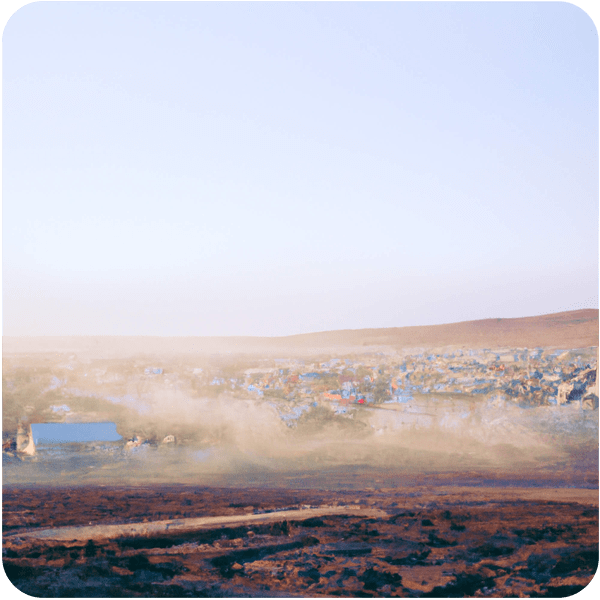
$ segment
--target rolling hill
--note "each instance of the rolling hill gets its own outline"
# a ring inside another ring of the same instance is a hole
[[[522,318],[498,318],[428,326],[328,331],[279,337],[194,337],[122,336],[40,337],[3,337],[3,354],[70,353],[93,357],[121,357],[141,354],[162,355],[177,355],[223,353],[230,354],[283,354],[287,355],[362,352],[372,350],[397,350],[419,347],[427,348],[453,346],[478,348],[527,347],[583,348],[598,345],[599,329],[599,310],[586,309]]]

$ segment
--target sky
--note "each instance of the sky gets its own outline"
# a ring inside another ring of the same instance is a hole
[[[598,33],[588,14],[568,3],[252,3],[41,2],[25,5],[10,18],[3,32],[3,335],[41,335],[278,336],[326,330],[426,325],[496,317],[510,318],[598,307]]]

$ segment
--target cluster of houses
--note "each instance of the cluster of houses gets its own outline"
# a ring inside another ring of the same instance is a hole
[[[502,349],[466,349],[370,354],[312,362],[295,359],[264,359],[262,365],[227,375],[220,369],[191,367],[186,374],[169,372],[165,375],[162,367],[151,366],[144,369],[144,376],[159,377],[170,387],[185,388],[185,379],[190,378],[196,390],[216,393],[227,392],[270,400],[278,404],[284,401],[308,401],[331,404],[337,411],[352,405],[371,405],[409,402],[417,395],[434,395],[444,397],[460,395],[476,398],[501,398],[525,407],[552,405],[559,406],[579,401],[583,408],[596,408],[598,404],[596,382],[597,348],[566,350],[535,348],[506,348]]]
[[[400,355],[368,355],[358,358],[335,358],[325,362],[305,364],[296,360],[280,360],[278,364],[267,364],[262,368],[247,369],[242,376],[225,378],[215,375],[202,374],[209,377],[209,385],[246,391],[251,394],[268,398],[286,400],[310,399],[339,405],[397,403],[407,402],[417,394],[450,395],[469,395],[475,397],[501,397],[525,407],[548,405],[562,405],[577,401],[583,402],[584,408],[594,408],[598,405],[596,386],[597,349],[567,350],[522,349],[437,351]]]
[[[329,406],[334,413],[352,417],[356,409],[395,404],[405,405],[429,399],[504,401],[524,407],[579,405],[582,409],[593,410],[598,408],[598,385],[596,378],[598,347],[571,350],[507,348],[502,350],[472,349],[412,351],[332,358],[325,361],[305,361],[298,359],[265,359],[256,367],[237,370],[190,366],[176,372],[162,366],[141,366],[140,377],[153,386],[157,385],[189,392],[189,384],[201,396],[210,391],[213,396],[226,392],[240,397],[261,399],[275,408],[282,420],[292,427],[304,413],[317,406]],[[65,388],[67,382],[53,378],[49,389],[54,393],[60,391],[65,398],[73,396],[101,396],[111,401],[135,405],[135,398],[128,395],[116,398],[107,395],[108,388],[118,377],[103,370],[95,378],[102,391],[94,391]],[[30,435],[20,429],[18,439],[2,450],[31,454]],[[50,405],[49,411],[58,417],[70,413],[69,404]],[[136,447],[144,442],[135,438],[126,443],[126,447]],[[175,443],[171,436],[166,436],[162,444]],[[95,374],[87,368],[82,377]]]

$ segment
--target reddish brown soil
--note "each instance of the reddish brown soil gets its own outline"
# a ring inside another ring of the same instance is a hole
[[[143,596],[200,597],[330,596],[420,596],[424,597],[489,596],[568,596],[588,585],[598,565],[598,492],[593,490],[558,490],[427,487],[350,491],[227,489],[185,486],[107,487],[65,488],[11,488],[3,491],[3,564],[9,578],[18,589],[37,597],[76,596],[128,597]],[[69,542],[42,542],[19,537],[19,533],[37,528],[254,513],[284,508],[345,504],[383,509],[389,516],[378,518],[339,515],[226,528],[175,535]]]

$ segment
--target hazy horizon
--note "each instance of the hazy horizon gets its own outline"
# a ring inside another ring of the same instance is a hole
[[[590,16],[569,3],[127,3],[33,3],[11,16],[3,35],[3,336],[283,336],[348,329],[439,325],[491,318],[516,318],[598,307],[598,36]]]
[[[126,334],[121,335],[85,334],[66,336],[68,335],[3,335],[7,338],[14,337],[72,337],[76,338],[81,337],[179,337],[211,337],[234,338],[254,337],[263,338],[278,338],[299,336],[324,333],[334,333],[338,331],[360,331],[364,329],[402,329],[402,327],[391,326],[388,328],[353,328],[349,327],[338,330],[325,330],[296,333],[292,333],[284,335],[262,336],[258,335],[254,336],[235,335],[217,336],[178,335],[157,335],[150,333],[130,336]],[[408,327],[422,327],[424,328],[449,325],[459,325],[474,322],[488,320],[509,320],[533,318],[561,314],[557,312],[538,315],[528,315],[521,317],[512,317],[508,318],[502,317],[490,317],[486,319],[479,319],[455,322],[433,323],[427,325],[405,326]],[[561,311],[565,313],[576,312],[583,310],[594,310],[598,313],[598,309],[579,309],[575,311]]]

